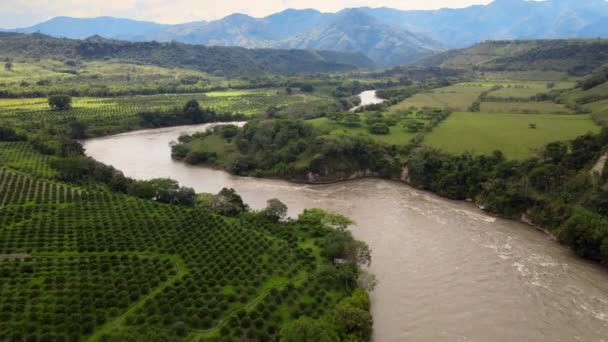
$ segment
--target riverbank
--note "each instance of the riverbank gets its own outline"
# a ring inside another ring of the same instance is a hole
[[[330,184],[311,185],[280,180],[233,176],[223,171],[188,165],[171,159],[169,143],[184,133],[205,129],[206,125],[165,129],[156,135],[153,131],[139,132],[84,142],[88,155],[104,163],[113,165],[131,178],[144,179],[170,177],[199,192],[217,193],[222,188],[234,188],[253,209],[263,209],[270,198],[278,198],[289,207],[289,216],[294,217],[307,208],[321,208],[350,217],[357,223],[352,232],[356,238],[369,244],[374,262],[369,270],[377,276],[379,284],[372,294],[372,312],[374,319],[374,340],[379,341],[451,341],[464,338],[471,340],[493,340],[497,335],[507,340],[599,340],[608,333],[608,321],[601,319],[608,311],[608,273],[597,264],[576,257],[567,249],[552,241],[544,234],[521,223],[492,216],[480,210],[472,203],[448,200],[429,192],[417,190],[401,181],[362,178]]]

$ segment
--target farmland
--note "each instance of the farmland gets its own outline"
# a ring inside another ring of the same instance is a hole
[[[573,112],[564,105],[548,101],[506,102],[495,102],[487,101],[481,103],[480,108],[482,112],[530,114],[570,114]]]
[[[91,124],[90,134],[94,136],[104,134],[138,128],[137,114],[144,112],[157,112],[179,110],[188,101],[193,99],[198,101],[202,107],[209,108],[219,113],[228,113],[249,116],[264,114],[270,108],[274,108],[298,111],[299,106],[310,108],[317,106],[329,106],[333,103],[331,99],[321,96],[302,93],[285,94],[284,90],[276,89],[263,89],[261,90],[247,90],[215,92],[195,94],[167,94],[104,98],[86,97],[74,98],[72,108],[65,111],[54,111],[50,109],[46,98],[19,99],[0,99],[0,122],[9,122],[18,126],[26,126],[43,122],[54,122],[70,119],[75,119]]]
[[[539,114],[532,115],[487,113],[483,112],[475,113],[460,112],[453,114],[444,122],[425,138],[425,143],[429,145],[451,153],[458,154],[466,152],[472,152],[476,154],[489,154],[496,150],[501,150],[508,158],[523,159],[532,156],[546,144],[555,141],[572,139],[588,132],[598,132],[601,128],[594,124],[589,115],[561,115]],[[529,128],[532,123],[537,128]]]
[[[436,89],[430,91],[417,94],[390,108],[393,111],[407,110],[411,108],[438,108],[443,109],[466,110],[478,97],[483,92],[489,90],[492,86],[491,84],[475,83],[462,83],[457,85]]]
[[[0,169],[0,265],[2,320],[0,335],[1,339],[84,339],[103,340],[109,338],[145,339],[202,338],[213,336],[226,340],[239,340],[244,336],[262,340],[275,339],[282,323],[305,314],[318,317],[328,313],[332,307],[352,292],[341,283],[317,272],[327,263],[321,255],[323,241],[317,236],[321,227],[294,221],[287,230],[285,224],[268,221],[256,215],[233,219],[174,205],[160,204],[123,195],[79,187],[41,178],[47,167],[38,167],[38,177],[5,168]]]

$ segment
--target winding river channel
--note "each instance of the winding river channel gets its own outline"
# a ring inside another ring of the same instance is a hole
[[[381,282],[372,294],[375,341],[608,341],[608,271],[600,266],[577,258],[546,235],[521,223],[491,217],[469,203],[449,201],[397,182],[374,179],[365,179],[330,185],[304,185],[275,180],[235,177],[221,171],[187,165],[171,160],[169,143],[181,134],[204,130],[209,124],[141,131],[85,141],[87,155],[124,171],[125,175],[140,179],[171,177],[199,192],[217,192],[223,187],[235,188],[253,208],[263,208],[269,198],[279,198],[289,206],[290,215],[296,215],[305,208],[318,207],[348,215],[358,223],[352,228],[356,237],[367,242],[373,250],[372,270]]]

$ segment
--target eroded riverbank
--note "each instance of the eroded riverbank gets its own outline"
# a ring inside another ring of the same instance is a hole
[[[269,198],[279,198],[289,206],[291,215],[296,215],[305,208],[320,207],[350,216],[358,223],[353,230],[357,238],[365,240],[373,250],[373,270],[381,283],[372,296],[376,341],[548,341],[602,341],[608,334],[608,273],[600,267],[577,258],[542,233],[523,224],[490,216],[469,203],[449,201],[398,182],[374,179],[363,179],[328,185],[293,184],[285,181],[236,177],[221,171],[187,165],[171,160],[169,144],[182,133],[190,133],[204,129],[205,125],[134,132],[85,142],[87,153],[94,158],[124,171],[126,175],[140,179],[170,177],[201,192],[217,192],[223,187],[234,187],[253,208],[262,208]]]

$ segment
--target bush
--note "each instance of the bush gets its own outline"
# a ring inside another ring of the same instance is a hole
[[[48,103],[52,110],[67,110],[71,108],[72,108],[72,100],[71,96],[67,95],[51,95],[48,99]]]
[[[373,134],[381,135],[385,135],[390,133],[390,130],[387,124],[383,123],[375,123],[369,128],[369,132]]]

